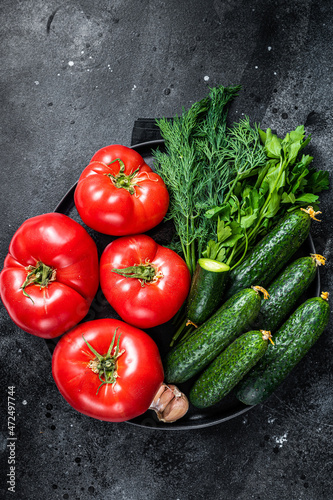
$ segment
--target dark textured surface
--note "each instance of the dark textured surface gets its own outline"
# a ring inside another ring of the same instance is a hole
[[[172,116],[206,95],[208,86],[242,83],[243,89],[231,111],[231,118],[237,119],[245,114],[281,135],[303,123],[313,138],[307,151],[314,156],[316,167],[332,170],[332,116],[333,4],[328,0],[262,1],[179,1],[87,0],[60,2],[49,0],[3,0],[0,5],[1,61],[1,156],[0,209],[2,214],[1,257],[3,262],[13,232],[26,218],[52,210],[77,178],[96,150],[110,143],[130,144],[133,124],[138,117]],[[1,447],[1,498],[36,499],[75,499],[138,500],[166,498],[172,500],[212,499],[263,500],[331,500],[332,432],[332,320],[322,336],[284,384],[266,403],[235,419],[216,426],[194,431],[165,432],[131,426],[125,423],[111,425],[82,416],[70,408],[57,391],[51,375],[49,353],[44,341],[19,331],[1,306]],[[331,191],[322,195],[323,222],[313,226],[312,233],[317,250],[329,260],[321,271],[322,289],[329,291],[332,285],[332,250]],[[16,409],[16,494],[7,491],[8,456],[7,404],[7,385],[15,385]]]

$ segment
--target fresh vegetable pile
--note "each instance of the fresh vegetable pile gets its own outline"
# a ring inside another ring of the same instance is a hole
[[[201,410],[219,404],[229,392],[246,405],[261,403],[277,388],[324,331],[329,321],[328,292],[308,299],[306,295],[325,257],[315,254],[299,256],[298,252],[310,234],[311,224],[319,220],[319,193],[329,188],[328,172],[315,170],[311,165],[313,158],[303,152],[310,140],[301,125],[281,139],[269,129],[263,131],[247,117],[231,126],[227,124],[228,105],[237,97],[240,86],[212,88],[207,97],[171,120],[156,120],[166,147],[153,150],[154,171],[134,149],[119,145],[108,146],[96,152],[80,176],[74,195],[75,206],[84,224],[96,232],[111,236],[102,253],[99,263],[96,243],[83,226],[69,217],[58,213],[45,214],[26,220],[13,236],[0,278],[1,299],[13,321],[24,331],[48,339],[61,336],[53,353],[52,372],[59,391],[72,407],[90,417],[113,422],[127,421],[153,409],[160,421],[171,423],[186,415],[190,404]],[[106,299],[120,319],[108,318],[85,321],[99,284]],[[146,233],[164,220],[172,220],[175,234],[168,247],[159,244]],[[167,324],[170,328],[167,353],[155,342],[152,328]],[[185,384],[187,396],[174,385]]]

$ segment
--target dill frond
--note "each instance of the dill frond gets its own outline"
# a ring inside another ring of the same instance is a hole
[[[226,187],[230,179],[229,167],[224,157],[227,111],[227,105],[238,93],[240,86],[226,87],[219,86],[210,90],[208,97],[196,103],[187,111],[183,110],[182,116],[177,116],[171,121],[164,118],[156,120],[165,143],[166,152],[154,151],[155,170],[163,179],[168,189],[170,197],[169,218],[173,219],[180,242],[185,260],[192,273],[197,259],[205,245],[214,232],[214,224],[206,218],[205,213],[211,206],[221,202]]]

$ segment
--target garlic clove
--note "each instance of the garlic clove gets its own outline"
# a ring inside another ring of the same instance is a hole
[[[157,415],[159,420],[166,423],[172,423],[176,421],[182,417],[187,413],[189,407],[189,403],[187,398],[176,386],[169,384],[171,385],[162,384],[155,396],[150,408],[154,410]]]

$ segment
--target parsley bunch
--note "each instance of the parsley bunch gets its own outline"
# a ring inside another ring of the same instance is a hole
[[[266,132],[258,129],[266,158],[264,164],[253,170],[245,178],[236,166],[237,174],[222,204],[211,208],[206,213],[206,217],[216,221],[217,232],[215,238],[209,241],[203,255],[226,263],[235,268],[243,259],[248,251],[259,238],[265,234],[288,212],[310,204],[317,208],[318,204],[318,192],[329,188],[329,175],[327,171],[317,171],[310,167],[313,157],[301,153],[312,137],[305,138],[304,126],[298,126],[295,130],[287,134],[282,140],[268,128]],[[237,163],[237,153],[235,149],[233,162]]]

